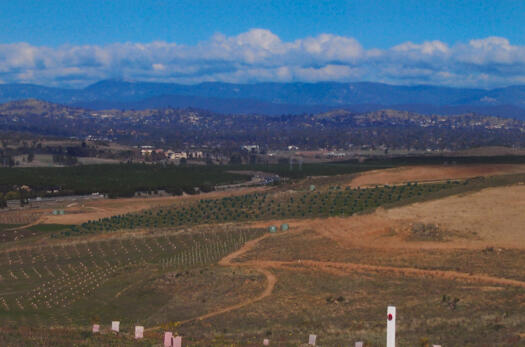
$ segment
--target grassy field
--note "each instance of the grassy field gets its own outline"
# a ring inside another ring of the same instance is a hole
[[[294,339],[297,343],[310,332],[316,332],[323,337],[324,344],[332,346],[345,345],[345,341],[366,340],[373,346],[383,345],[384,333],[383,317],[387,303],[398,307],[398,324],[399,344],[403,346],[416,346],[425,341],[451,346],[475,346],[483,340],[488,345],[512,345],[519,340],[518,335],[525,330],[525,315],[520,302],[525,294],[525,287],[508,286],[469,279],[470,275],[483,274],[523,280],[522,264],[525,259],[522,250],[432,250],[428,251],[341,247],[331,239],[320,237],[314,230],[297,233],[284,233],[260,242],[258,246],[244,256],[242,262],[258,261],[275,262],[274,268],[278,269],[279,284],[272,301],[266,301],[267,308],[261,312],[287,312],[286,316],[291,322],[277,334],[282,338],[286,331],[293,331]],[[468,275],[462,279],[454,279],[428,273],[418,274],[391,270],[390,266],[400,270],[411,268],[448,271],[457,271]],[[308,260],[323,263],[363,264],[389,267],[382,272],[380,267],[372,270],[354,268],[310,266]],[[279,301],[290,309],[278,308]],[[283,266],[279,262],[292,262]]]
[[[211,198],[194,197],[176,204],[97,220],[75,226],[53,225],[35,225],[25,230],[39,234],[40,238],[4,241],[0,250],[0,345],[84,346],[159,345],[166,330],[182,335],[185,346],[259,346],[266,337],[276,346],[299,346],[308,342],[308,334],[317,334],[319,346],[346,346],[362,340],[369,346],[384,346],[386,306],[395,305],[398,311],[398,346],[514,346],[525,345],[525,277],[523,270],[525,251],[518,243],[511,247],[496,246],[482,234],[448,229],[423,221],[416,223],[426,204],[451,197],[474,197],[492,187],[487,195],[498,208],[503,208],[509,194],[491,192],[498,189],[515,189],[512,202],[519,203],[522,189],[512,188],[525,181],[525,175],[517,174],[426,183],[416,183],[360,188],[344,187],[340,178],[310,191],[310,180],[296,182],[249,194]],[[378,229],[369,228],[361,221],[419,205],[404,233],[385,224]],[[147,329],[144,341],[135,341],[132,336],[134,325],[144,325]],[[290,231],[268,233],[268,226],[288,222]],[[121,321],[121,334],[115,336],[108,331],[111,320]],[[518,205],[508,218],[515,218],[517,227],[525,224]],[[91,323],[101,323],[103,330],[101,335],[90,334]],[[462,211],[447,211],[447,218],[461,222]],[[20,224],[0,224],[0,235]],[[501,233],[517,232],[501,229]]]
[[[1,252],[0,279],[2,285],[0,295],[0,321],[6,323],[20,321],[33,326],[70,324],[87,326],[95,317],[102,320],[120,318],[123,322],[144,321],[152,314],[151,310],[165,301],[169,297],[148,291],[140,294],[144,304],[139,306],[130,304],[136,297],[124,295],[117,295],[125,287],[143,281],[157,280],[167,272],[176,270],[183,271],[183,277],[189,274],[184,271],[214,264],[222,257],[238,248],[246,241],[261,234],[262,230],[244,230],[224,228],[223,231],[202,230],[182,233],[164,233],[160,235],[133,236],[80,242],[67,244],[57,243],[35,247],[9,250]],[[160,323],[155,320],[148,323]]]

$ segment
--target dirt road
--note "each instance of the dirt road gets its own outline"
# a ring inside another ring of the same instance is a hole
[[[255,260],[257,261],[236,261],[253,248],[261,241],[274,235],[266,234],[259,238],[249,241],[240,249],[228,255],[219,261],[219,265],[224,266],[229,266],[248,267],[261,273],[266,277],[266,286],[263,292],[255,297],[234,305],[190,319],[180,322],[180,324],[186,324],[191,322],[203,320],[235,310],[250,305],[270,296],[274,289],[278,279],[269,269],[281,269],[295,271],[300,271],[306,269],[317,271],[321,271],[337,275],[344,276],[350,272],[369,273],[386,273],[393,275],[411,277],[436,278],[453,281],[460,281],[470,283],[481,283],[499,286],[507,286],[525,288],[525,282],[517,280],[497,277],[481,274],[472,274],[455,271],[433,270],[408,267],[383,266],[353,263],[305,260],[285,261]]]
[[[238,250],[221,259],[218,264],[225,267],[237,266],[250,267],[266,276],[266,286],[263,292],[256,297],[244,301],[238,304],[234,305],[203,315],[181,322],[182,325],[193,321],[203,320],[209,318],[231,311],[235,310],[254,303],[263,299],[271,295],[277,281],[276,276],[262,266],[253,266],[253,264],[248,262],[234,262],[236,258],[240,257],[244,254],[251,250],[262,240],[268,238],[271,234],[266,234],[258,238],[247,242]]]

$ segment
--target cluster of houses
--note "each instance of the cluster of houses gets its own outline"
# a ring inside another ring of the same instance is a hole
[[[204,159],[204,152],[196,150],[190,151],[181,151],[177,152],[172,150],[166,150],[158,148],[154,148],[153,146],[140,146],[141,155],[144,157],[155,155],[159,157],[163,157],[167,159],[173,160],[188,159]]]

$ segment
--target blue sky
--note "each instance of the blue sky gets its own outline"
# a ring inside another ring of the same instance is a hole
[[[411,1],[407,0],[387,1],[283,1],[257,0],[161,1],[117,1],[85,0],[53,1],[0,0],[0,83],[22,82],[69,86],[83,86],[99,79],[112,78],[190,83],[212,80],[233,82],[282,81],[315,81],[332,80],[346,81],[367,80],[399,84],[429,84],[489,87],[525,83],[524,59],[525,33],[525,0],[476,1]]]

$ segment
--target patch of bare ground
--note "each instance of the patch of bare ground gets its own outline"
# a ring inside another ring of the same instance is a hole
[[[488,188],[481,191],[459,196],[453,196],[442,199],[415,204],[403,207],[380,211],[375,215],[392,221],[396,224],[400,223],[415,222],[438,225],[442,228],[476,235],[481,239],[473,244],[483,244],[501,247],[520,248],[525,248],[525,185],[515,185],[506,187]],[[463,243],[472,241],[459,241]]]
[[[259,227],[289,223],[292,230],[314,230],[319,234],[334,240],[339,244],[346,247],[436,249],[482,249],[488,247],[513,248],[525,249],[525,184],[504,187],[488,188],[478,192],[463,194],[386,210],[381,208],[372,213],[363,215],[355,215],[351,217],[337,217],[295,220],[278,220],[259,222],[252,224]],[[418,223],[428,226],[436,226],[439,230],[439,239],[419,237],[414,233]]]
[[[387,185],[399,184],[409,182],[425,182],[440,181],[450,179],[463,179],[482,176],[489,176],[507,174],[516,174],[525,172],[525,164],[470,164],[466,165],[438,165],[410,166],[388,169],[384,169],[365,172],[352,179],[347,185],[353,187],[363,187],[389,184]]]
[[[525,252],[519,249],[506,249],[490,247],[479,249],[455,248],[457,249],[435,248],[387,248],[367,247],[360,245],[351,246],[347,244],[341,244],[328,237],[323,236],[312,230],[306,230],[279,234],[277,237],[264,240],[252,250],[237,258],[239,262],[259,262],[270,261],[283,262],[310,261],[328,263],[340,263],[363,264],[384,267],[394,266],[395,267],[458,272],[468,274],[477,274],[495,277],[525,281],[525,274],[522,270],[522,265],[525,261]]]

